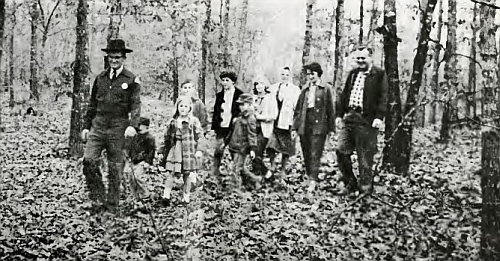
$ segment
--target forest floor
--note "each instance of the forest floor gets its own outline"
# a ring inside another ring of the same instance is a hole
[[[41,115],[23,119],[23,115],[11,115],[9,109],[2,109],[2,120],[7,132],[1,133],[0,146],[1,179],[0,184],[0,260],[421,260],[477,260],[479,251],[481,194],[480,185],[480,130],[463,129],[455,130],[449,144],[437,144],[438,130],[432,126],[415,130],[411,176],[405,177],[385,172],[377,176],[375,194],[365,197],[341,197],[332,193],[338,182],[339,176],[333,149],[336,142],[334,134],[323,156],[321,181],[317,190],[311,198],[305,195],[305,177],[300,153],[292,159],[292,172],[285,177],[286,185],[267,183],[259,190],[238,194],[229,192],[221,199],[208,184],[215,179],[208,174],[211,158],[206,156],[204,173],[208,179],[203,189],[195,192],[189,205],[180,204],[181,190],[173,191],[174,205],[161,208],[157,203],[165,177],[155,169],[146,176],[147,186],[154,194],[144,202],[151,207],[151,216],[136,210],[138,203],[127,188],[122,195],[119,215],[89,213],[89,202],[82,173],[81,160],[68,157],[67,150],[71,101],[67,99],[59,102],[44,105],[37,109]],[[143,111],[151,115],[154,133],[159,144],[163,128],[171,113],[161,101],[146,100]]]

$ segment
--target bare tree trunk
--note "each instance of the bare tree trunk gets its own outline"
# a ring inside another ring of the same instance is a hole
[[[79,135],[82,130],[82,128],[87,106],[86,105],[87,98],[89,97],[90,83],[89,75],[90,73],[89,50],[89,37],[87,16],[88,14],[88,9],[87,0],[79,0],[77,10],[76,43],[76,57],[74,65],[74,71],[71,116],[69,146],[71,155],[80,157],[83,152],[83,147]]]
[[[31,36],[30,59],[30,91],[31,91],[30,95],[30,99],[34,99],[39,100],[38,79],[38,43],[37,26],[39,18],[38,4],[34,0],[30,6],[31,28]]]
[[[225,4],[224,2],[225,9],[223,21],[223,51],[223,67],[228,69],[231,65],[229,52],[230,48],[229,33],[229,25],[230,21],[229,17],[230,13],[230,0],[224,0]]]
[[[12,108],[14,107],[14,100],[15,102],[14,93],[14,87],[13,89],[14,81],[14,39],[15,35],[16,19],[16,12],[17,8],[14,0],[11,16],[11,25],[12,23],[11,32],[9,38],[10,45],[9,54],[9,107]]]
[[[110,4],[111,6],[108,28],[107,42],[108,44],[111,39],[114,39],[119,38],[119,32],[122,21],[122,8],[121,1],[119,0],[112,0]],[[109,68],[109,61],[107,56],[104,56],[104,67],[105,69]]]
[[[243,77],[240,77],[243,75],[242,68],[242,59],[244,47],[246,43],[247,22],[248,14],[248,5],[249,0],[243,0],[242,7],[242,12],[240,20],[240,27],[238,33],[238,56],[237,58],[238,62],[237,66],[238,70],[237,74],[241,75],[240,76],[239,79],[241,79],[243,83]]]
[[[498,156],[500,153],[500,141],[499,134],[497,130],[500,125],[498,119],[498,107],[499,94],[494,91],[499,84],[497,72],[498,74],[496,39],[495,34],[497,27],[495,24],[495,18],[496,10],[484,4],[480,8],[480,22],[481,24],[479,32],[479,60],[481,64],[481,68],[482,81],[480,85],[484,88],[483,98],[484,108],[482,116],[486,123],[491,124],[495,124],[496,128],[483,131],[482,136],[482,175],[481,179],[482,195],[482,207],[481,216],[482,220],[481,231],[482,229],[480,256],[483,260],[500,260],[500,208],[497,206],[500,201],[500,189],[498,186],[500,179],[500,161]],[[494,0],[485,0],[484,3],[489,4],[495,4]]]
[[[397,172],[405,175],[409,175],[409,171],[411,157],[412,141],[413,123],[416,109],[419,104],[417,104],[417,100],[422,80],[422,75],[426,61],[430,31],[431,31],[432,15],[436,5],[437,0],[429,0],[421,16],[420,21],[421,25],[416,53],[414,58],[412,74],[406,102],[404,109],[405,116],[410,116],[409,120],[404,120],[402,126],[397,131],[395,143],[399,145],[401,150],[401,157],[395,166]]]
[[[345,33],[344,32],[345,21],[344,16],[344,0],[337,0],[337,6],[335,12],[335,44],[334,67],[334,77],[333,81],[336,94],[341,92],[338,91],[343,88],[342,83],[342,79],[344,59],[344,45],[343,47],[344,37]]]
[[[379,15],[380,15],[378,10],[377,9],[378,4],[378,0],[372,0],[372,7],[370,19],[370,23],[366,38],[368,42],[371,42],[372,39],[371,38],[373,34],[373,31],[377,24],[377,22]],[[373,43],[372,43],[373,45],[375,44]]]
[[[439,74],[441,47],[438,43],[434,43],[433,46],[434,55],[433,56],[433,72],[430,84],[433,98],[432,101],[429,114],[429,121],[432,125],[436,123],[436,111],[439,104],[436,100],[440,89],[439,86]],[[436,41],[440,42],[442,36],[443,14],[443,0],[439,0],[438,16],[438,20],[436,26],[437,31],[436,36]]]
[[[211,15],[211,0],[203,0],[206,7],[206,15],[203,27],[202,38],[202,48],[201,46],[202,56],[200,75],[198,85],[198,93],[201,100],[205,102],[206,79],[208,66],[207,67],[207,62],[210,45],[210,43],[208,40],[208,35],[210,31]]]
[[[4,44],[3,38],[4,34],[5,16],[5,2],[4,0],[0,0],[0,69],[1,67],[2,58],[3,54]],[[2,112],[2,107],[0,103],[0,132],[3,132],[4,130],[3,124],[2,123],[2,116],[1,118]]]
[[[457,14],[456,0],[448,0],[448,8],[447,39],[445,53],[445,60],[444,77],[446,81],[447,85],[447,99],[443,105],[443,112],[441,120],[440,139],[441,142],[448,142],[450,135],[449,130],[450,132],[451,105],[452,99],[451,95],[456,89],[458,85],[457,74],[456,68],[458,64],[458,60],[456,56],[457,48],[457,39],[456,35],[457,25],[457,21],[456,12]]]
[[[57,0],[49,15],[47,19],[47,21],[45,21],[45,15],[40,1],[38,1],[38,3],[40,10],[40,20],[43,21],[42,39],[40,57],[40,62],[42,70],[45,70],[45,58],[45,51],[46,43],[48,39],[48,34],[50,30],[50,26],[55,13],[60,4],[61,0]]]
[[[475,60],[477,55],[476,52],[476,37],[478,29],[477,12],[478,11],[477,4],[474,4],[473,15],[473,22],[471,23],[472,31],[472,36],[470,40],[470,57],[472,58],[469,63],[468,82],[468,89],[466,97],[466,113],[467,117],[477,118],[476,92],[476,64]],[[471,113],[471,107],[472,109],[472,116]]]
[[[306,26],[304,39],[304,43],[302,57],[302,64],[303,66],[310,62],[309,59],[311,47],[312,39],[312,24],[313,8],[314,4],[315,6],[316,0],[307,0],[306,11]],[[306,76],[304,71],[301,71],[300,84],[301,87],[305,85],[306,81]]]
[[[395,0],[385,0],[384,5],[384,30],[382,31],[384,38],[385,69],[387,74],[389,87],[388,94],[387,113],[385,116],[385,135],[386,145],[383,151],[383,168],[390,168],[396,165],[399,160],[400,154],[400,148],[392,136],[402,118],[401,113],[402,110],[401,103],[398,58],[398,51],[397,20]]]
[[[364,0],[360,0],[360,9],[359,7],[360,23],[359,21],[360,25],[359,32],[358,44],[361,45],[363,44],[363,39],[364,31],[363,33],[364,21]]]

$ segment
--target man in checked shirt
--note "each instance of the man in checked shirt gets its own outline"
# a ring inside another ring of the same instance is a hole
[[[355,50],[355,56],[357,67],[350,72],[347,78],[345,86],[337,101],[336,108],[336,126],[340,129],[338,139],[337,155],[339,167],[342,174],[345,188],[340,194],[348,194],[359,190],[363,193],[372,193],[373,189],[373,174],[372,170],[373,162],[373,158],[377,151],[377,136],[379,129],[383,128],[383,120],[386,112],[387,104],[387,93],[388,85],[386,73],[383,69],[373,66],[371,58],[372,50],[362,45]],[[353,172],[351,159],[350,157],[355,149],[356,150],[359,164],[359,184],[357,179]]]

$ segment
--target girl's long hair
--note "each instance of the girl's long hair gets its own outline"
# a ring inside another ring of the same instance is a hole
[[[257,95],[258,93],[256,88],[258,84],[260,84],[264,85],[265,88],[264,89],[265,94],[271,93],[270,92],[270,83],[268,79],[262,76],[255,78],[253,85],[253,94]]]
[[[175,111],[173,117],[175,119],[176,119],[180,116],[179,115],[178,107],[181,102],[185,102],[189,105],[190,109],[188,116],[188,118],[191,114],[192,116],[193,104],[191,97],[183,96],[182,96],[178,98],[175,104]]]

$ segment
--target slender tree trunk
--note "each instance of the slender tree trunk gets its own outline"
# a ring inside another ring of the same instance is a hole
[[[395,0],[385,0],[384,5],[384,29],[384,43],[385,67],[388,79],[389,88],[388,93],[387,113],[385,117],[385,135],[386,145],[383,151],[383,167],[390,168],[396,165],[399,160],[400,152],[400,147],[395,143],[395,139],[392,137],[396,129],[402,118],[401,113],[401,103],[398,58],[398,51],[397,20]]]
[[[79,0],[77,10],[76,43],[76,57],[74,65],[74,71],[71,116],[69,144],[70,150],[70,154],[74,156],[81,156],[83,152],[83,147],[79,135],[82,130],[83,123],[86,110],[86,101],[89,96],[90,84],[89,73],[90,75],[89,48],[89,37],[87,16],[88,14],[88,9],[87,0]]]
[[[237,74],[241,75],[240,76],[239,79],[241,79],[244,83],[243,79],[242,74],[243,76],[242,68],[243,50],[245,50],[244,45],[245,47],[246,41],[247,24],[248,12],[248,8],[249,0],[243,0],[242,7],[242,12],[240,20],[240,26],[238,34],[238,56],[237,58],[238,62],[237,66],[238,70]]]
[[[15,100],[14,95],[14,87],[13,89],[14,81],[14,47],[15,49],[14,42],[15,33],[16,21],[16,10],[17,10],[15,1],[14,0],[11,16],[11,32],[9,38],[10,45],[9,54],[9,107],[13,109]]]
[[[178,50],[180,42],[179,41],[179,35],[182,28],[179,25],[178,20],[177,22],[178,16],[178,12],[172,12],[171,17],[174,22],[175,26],[171,28],[172,32],[172,58],[170,61],[170,68],[172,68],[173,90],[172,98],[174,103],[176,102],[179,95],[179,77],[178,54]]]
[[[481,179],[482,195],[482,209],[481,213],[482,221],[481,231],[482,229],[480,255],[483,260],[500,260],[500,209],[498,205],[500,201],[500,189],[498,185],[500,182],[500,161],[498,156],[500,153],[500,141],[498,129],[500,126],[498,119],[498,107],[499,94],[494,91],[498,86],[499,82],[497,72],[498,72],[496,40],[495,35],[496,30],[495,19],[496,10],[485,5],[480,5],[480,12],[479,49],[479,60],[481,64],[482,85],[484,91],[483,95],[484,109],[482,117],[486,123],[495,125],[496,129],[492,128],[483,131],[482,136],[482,175]],[[494,0],[486,0],[482,2],[490,4],[495,4]]]
[[[436,111],[439,104],[436,100],[438,96],[440,90],[439,85],[439,74],[441,47],[438,43],[433,43],[433,49],[434,53],[432,63],[433,61],[433,72],[430,84],[432,93],[432,102],[430,108],[429,117],[429,121],[432,125],[436,123]],[[443,15],[443,0],[439,0],[438,16],[438,20],[436,26],[437,33],[436,34],[436,40],[440,43],[442,35]]]
[[[361,45],[363,44],[363,39],[364,31],[363,33],[364,21],[364,0],[360,0],[360,9],[359,7],[360,23],[359,21],[360,25],[359,32],[358,44]]]
[[[395,166],[398,173],[409,175],[409,170],[411,157],[413,124],[416,109],[419,104],[417,104],[418,95],[422,80],[422,75],[426,61],[430,31],[431,31],[432,15],[436,5],[437,0],[429,0],[420,18],[421,26],[418,40],[417,51],[414,58],[412,74],[406,102],[404,109],[405,115],[409,117],[409,120],[404,120],[402,126],[397,131],[395,143],[399,145],[401,150],[401,157]]]
[[[466,114],[468,117],[477,118],[476,92],[476,64],[475,60],[477,55],[476,52],[476,37],[478,29],[477,13],[478,7],[477,9],[477,4],[474,4],[473,13],[473,22],[471,23],[472,31],[472,36],[470,40],[470,55],[474,60],[469,61],[468,86],[468,90],[466,98]],[[472,116],[471,113],[471,108],[472,110]]]
[[[304,43],[302,57],[302,66],[305,66],[309,61],[312,39],[312,24],[313,8],[314,4],[315,6],[316,0],[307,0],[306,11],[306,26],[304,39]],[[300,85],[301,87],[305,85],[306,81],[306,76],[304,71],[302,69],[301,74],[300,81]]]
[[[111,39],[114,39],[119,38],[119,32],[122,21],[122,8],[121,1],[119,0],[112,0],[110,4],[111,8],[110,12],[108,28],[107,42],[108,44]],[[109,68],[109,61],[107,56],[104,56],[104,67],[105,69]]]
[[[373,35],[373,31],[377,24],[377,22],[379,15],[380,15],[378,10],[377,9],[378,4],[378,0],[372,0],[372,8],[371,12],[369,28],[367,33],[367,37],[366,38],[368,42],[371,42],[372,39],[371,38]]]
[[[444,70],[445,72],[444,77],[446,81],[448,97],[443,105],[443,112],[441,120],[440,139],[441,142],[448,142],[450,135],[451,105],[452,99],[451,95],[456,89],[458,85],[457,74],[456,68],[458,64],[458,60],[455,54],[457,53],[457,39],[456,35],[457,25],[457,21],[456,12],[457,14],[456,0],[448,0],[448,20],[447,39],[445,53],[445,66]]]
[[[48,35],[50,30],[50,26],[55,13],[60,4],[61,0],[57,0],[49,15],[46,22],[42,7],[40,6],[41,19],[39,20],[43,21],[42,40],[41,44],[40,61],[42,70],[46,71],[45,62],[45,49],[48,38]]]
[[[0,69],[1,67],[2,58],[3,54],[4,44],[3,38],[4,40],[4,35],[5,15],[5,2],[4,0],[0,0]],[[0,103],[0,132],[3,132],[4,130],[3,124],[2,123],[2,107]],[[2,89],[0,93],[4,91]]]
[[[225,11],[223,21],[224,19],[223,26],[223,67],[228,69],[231,65],[231,61],[229,52],[231,43],[230,44],[229,37],[229,31],[230,21],[229,17],[230,13],[230,0],[224,0]]]
[[[39,100],[38,77],[38,41],[37,26],[39,18],[38,4],[34,0],[30,6],[31,28],[31,36],[30,59],[30,99],[35,98],[33,99]]]
[[[342,82],[342,78],[344,63],[344,34],[345,36],[344,28],[345,24],[344,13],[344,0],[337,0],[337,6],[335,10],[335,43],[334,66],[334,77],[333,81],[336,93],[340,93],[339,90],[343,89]]]
[[[210,33],[211,13],[211,0],[203,0],[206,7],[206,12],[205,21],[203,26],[202,39],[202,58],[200,71],[200,75],[198,85],[198,93],[201,100],[205,102],[206,79],[208,66],[207,67],[208,60],[207,62],[210,45],[210,43],[208,40],[208,34]]]

